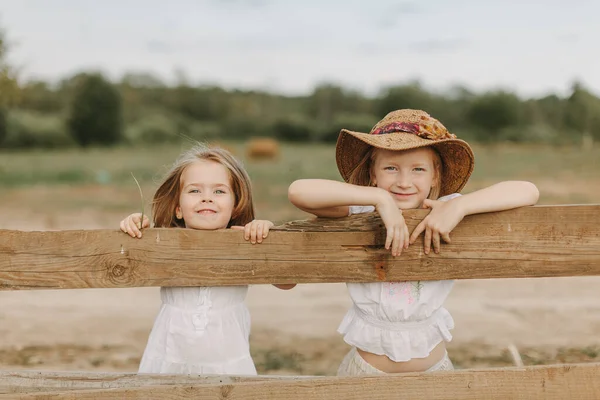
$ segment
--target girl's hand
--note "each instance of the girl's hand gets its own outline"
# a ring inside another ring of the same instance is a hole
[[[124,219],[120,223],[120,228],[123,232],[128,233],[132,237],[142,238],[142,234],[141,229],[150,227],[150,222],[148,216],[144,215],[143,224],[141,221],[142,213],[135,213],[130,215]]]
[[[429,254],[432,243],[435,254],[439,254],[442,240],[447,243],[451,243],[450,233],[464,217],[464,213],[462,211],[453,200],[445,202],[434,200],[426,199],[423,204],[423,208],[430,208],[431,212],[425,217],[412,233],[410,237],[410,244],[414,243],[420,234],[425,230],[424,241],[424,253]]]
[[[393,200],[390,195],[386,200],[376,205],[376,209],[384,222],[387,232],[385,246],[386,249],[391,249],[393,256],[399,256],[404,248],[408,248],[409,242],[409,234],[407,226],[401,211]]]
[[[270,228],[274,226],[273,222],[266,220],[254,220],[243,227],[239,226],[233,226],[230,228],[240,230],[244,229],[244,236],[245,240],[250,240],[252,244],[261,243],[268,235]]]

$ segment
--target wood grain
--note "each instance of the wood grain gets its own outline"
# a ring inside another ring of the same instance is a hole
[[[21,370],[17,371],[0,371],[0,394],[32,392],[42,392],[101,389],[171,385],[228,384],[248,381],[253,382],[282,379],[290,380],[302,380],[314,378],[310,376],[278,376],[274,375],[256,376],[244,376],[208,375],[204,376],[190,375],[144,374],[128,373],[98,372],[27,371]]]
[[[399,398],[406,399],[452,400],[456,399],[515,400],[561,400],[566,399],[595,400],[600,398],[600,364],[580,364],[519,368],[458,371],[344,378],[338,377],[327,377],[302,380],[274,380],[218,384],[133,387],[118,389],[81,390],[43,393],[17,393],[0,395],[0,399],[77,399],[86,400],[109,399],[154,399],[175,400],[192,398],[198,399],[265,400],[285,399],[290,400],[343,399],[347,400],[362,399],[378,400]]]
[[[146,229],[142,239],[135,239],[115,230],[32,232],[0,230],[0,288],[5,290],[20,289],[108,288],[158,286],[208,286],[287,283],[367,282],[386,281],[488,278],[510,278],[600,275],[600,205],[583,205],[579,206],[538,206],[466,217],[453,231],[451,244],[444,244],[440,254],[425,255],[420,240],[398,257],[393,257],[383,247],[385,232],[377,215],[360,215],[335,220],[299,221],[275,228],[262,244],[253,245],[245,241],[240,230],[200,231],[181,229]],[[425,209],[404,212],[411,231],[426,214]]]

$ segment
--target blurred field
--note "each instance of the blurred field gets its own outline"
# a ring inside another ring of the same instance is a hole
[[[474,281],[458,282],[447,303],[456,320],[455,340],[448,348],[458,367],[512,365],[506,347],[509,342],[517,343],[526,364],[600,360],[600,280],[595,277],[528,281],[524,280]],[[146,200],[146,212],[159,177],[185,146],[169,145],[164,147],[42,151],[0,153],[0,229],[36,230],[117,228],[118,221],[130,212],[140,211],[140,199],[131,172],[141,182]],[[135,371],[159,302],[156,289],[21,292],[0,292],[0,367],[5,368]],[[333,374],[347,348],[335,330],[349,302],[343,285],[303,285],[289,292],[281,292],[269,287],[252,287],[249,302],[253,318],[252,348],[259,371],[265,373]],[[512,146],[498,145],[491,147],[475,146],[476,163],[475,172],[464,193],[501,180],[520,179],[534,181],[541,191],[540,204],[600,203],[600,147],[584,151],[577,147]],[[338,179],[333,145],[282,145],[280,157],[275,160],[253,161],[245,159],[244,143],[226,141],[225,146],[231,149],[244,161],[253,181],[257,216],[277,222],[308,217],[287,202],[287,187],[294,179],[316,177]]]
[[[54,225],[61,226],[61,219],[90,209],[94,213],[127,213],[139,210],[139,195],[131,174],[141,182],[148,205],[161,175],[185,146],[166,146],[150,148],[133,148],[93,149],[85,151],[67,150],[0,153],[0,184],[3,208],[20,207],[28,218],[20,214],[15,223],[29,225],[38,219],[49,221]],[[592,203],[600,201],[600,147],[586,151],[576,147],[512,146],[497,145],[492,147],[475,146],[476,165],[474,173],[464,192],[471,191],[501,180],[514,179],[530,180],[537,184],[541,192],[540,204]],[[245,161],[243,143],[224,143],[244,161],[253,182],[258,217],[280,221],[296,218],[303,218],[304,214],[295,209],[287,202],[287,187],[293,180],[304,177],[339,178],[334,158],[334,148],[330,145],[282,145],[282,155],[275,161]],[[43,208],[36,202],[43,198]]]

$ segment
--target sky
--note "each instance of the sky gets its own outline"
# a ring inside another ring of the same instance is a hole
[[[0,24],[13,44],[9,60],[21,68],[24,78],[55,81],[85,70],[100,70],[112,79],[120,79],[125,72],[148,72],[171,84],[183,73],[191,84],[217,84],[228,88],[259,89],[288,94],[307,94],[318,84],[333,83],[374,95],[387,86],[418,80],[429,90],[444,91],[461,84],[474,91],[507,89],[526,97],[542,96],[550,93],[567,94],[575,79],[600,95],[600,44],[600,1],[570,0],[521,1],[515,0],[429,0],[407,1],[371,0],[142,0],[0,0]]]

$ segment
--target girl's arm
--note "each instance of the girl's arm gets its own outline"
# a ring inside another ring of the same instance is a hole
[[[293,182],[290,186],[288,192],[288,198],[295,206],[318,217],[329,217],[336,218],[349,216],[349,205],[373,205],[380,215],[387,231],[385,249],[391,249],[392,255],[397,256],[401,254],[403,248],[407,248],[409,244],[409,238],[408,229],[401,212],[390,193],[383,189],[375,187],[361,186],[331,180],[315,179],[304,179]]]
[[[539,198],[539,192],[537,188],[533,183],[524,181],[505,181],[471,193],[455,198],[450,202],[456,202],[463,216],[482,213],[499,211],[526,206],[535,205]]]
[[[302,179],[296,181],[291,184],[288,190],[288,197],[291,203],[300,209],[319,217],[344,217],[349,215],[349,205],[371,205],[377,207],[378,204],[387,202],[392,199],[387,191],[374,187],[359,186],[332,180],[316,179]]]
[[[491,186],[453,199],[446,202],[431,200],[425,200],[424,207],[432,210],[415,229],[410,236],[410,243],[414,243],[419,235],[424,231],[424,252],[428,255],[432,245],[435,252],[439,253],[441,240],[450,244],[450,233],[466,215],[506,210],[536,204],[539,198],[539,191],[533,183],[521,181],[506,181]]]

